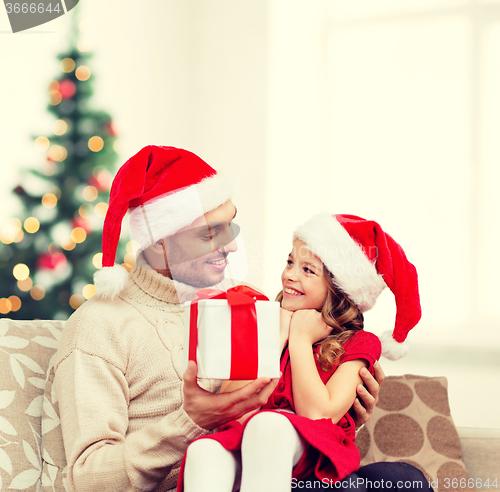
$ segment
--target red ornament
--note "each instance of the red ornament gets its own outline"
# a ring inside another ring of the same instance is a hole
[[[67,263],[66,256],[61,252],[56,252],[52,254],[48,252],[41,255],[38,259],[36,263],[37,269],[42,270],[59,270],[65,267]]]
[[[108,171],[104,170],[97,173],[89,178],[88,183],[96,188],[100,192],[106,192],[110,189],[112,182],[113,178],[112,174]]]
[[[88,221],[80,216],[77,215],[72,219],[71,224],[72,228],[80,227],[80,228],[84,229],[87,234],[92,230],[92,229]]]
[[[24,196],[26,195],[26,191],[24,189],[21,185],[19,185],[13,189],[13,191],[16,195],[20,196]]]
[[[116,137],[117,135],[113,122],[110,121],[104,124],[104,130],[106,131],[107,135],[112,137]]]
[[[66,79],[64,79],[60,82],[59,91],[63,99],[68,99],[72,98],[75,94],[76,92],[76,88],[75,84],[71,81]]]

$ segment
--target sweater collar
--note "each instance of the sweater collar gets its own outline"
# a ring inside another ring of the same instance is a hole
[[[141,302],[148,305],[160,305],[164,303],[173,304],[181,304],[191,301],[197,297],[196,293],[200,288],[171,279],[160,274],[149,265],[141,252],[137,258],[130,273],[130,277],[133,283],[128,285],[133,289],[143,293]],[[222,285],[219,284],[213,288],[218,288],[224,290]]]

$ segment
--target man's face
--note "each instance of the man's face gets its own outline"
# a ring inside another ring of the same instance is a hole
[[[232,202],[228,201],[195,221],[189,226],[182,229],[174,235],[164,239],[165,251],[172,278],[186,284],[199,288],[209,287],[219,283],[224,279],[224,272],[227,265],[226,257],[229,253],[237,250],[235,238],[239,229],[232,221],[236,214],[236,208]]]

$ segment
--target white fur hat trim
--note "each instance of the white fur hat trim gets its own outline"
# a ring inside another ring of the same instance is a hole
[[[112,267],[106,267],[99,270],[94,273],[94,284],[96,288],[98,296],[105,299],[113,299],[123,290],[128,281],[128,271],[120,265],[116,264]]]
[[[131,210],[129,217],[129,228],[131,238],[138,246],[141,251],[162,238],[172,235],[198,218],[228,201],[232,195],[232,190],[228,181],[220,174],[215,174],[199,183],[168,194],[144,204]]]
[[[397,342],[393,337],[393,332],[389,330],[383,332],[379,338],[381,342],[382,348],[382,355],[386,358],[394,361],[404,357],[408,354],[409,350],[409,344],[408,339],[401,343]]]
[[[378,297],[386,285],[382,277],[357,243],[337,220],[330,213],[323,213],[316,216],[300,226],[294,233],[294,240],[299,239],[306,243],[309,250],[321,259],[324,264],[333,275],[333,280],[352,301],[357,305],[361,312],[365,312],[373,307]]]

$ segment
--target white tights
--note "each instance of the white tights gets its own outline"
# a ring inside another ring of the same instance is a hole
[[[188,447],[184,473],[184,492],[229,492],[237,490],[241,472],[241,492],[290,492],[292,469],[297,464],[304,451],[304,445],[301,437],[286,417],[274,412],[261,412],[252,417],[244,431],[241,448],[241,461],[231,452],[222,447],[217,441],[210,439],[197,440]]]

